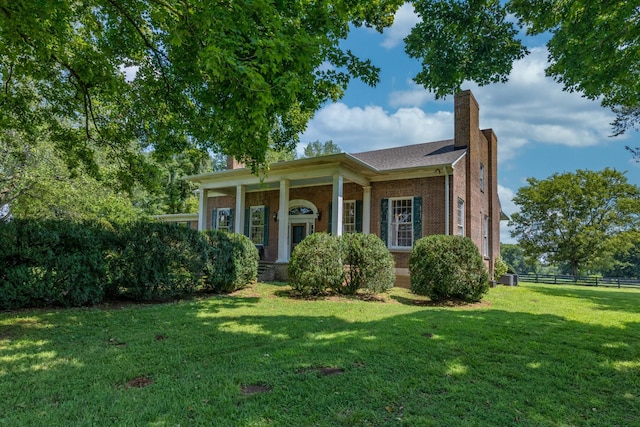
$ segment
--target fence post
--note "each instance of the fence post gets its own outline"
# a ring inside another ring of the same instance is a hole
[[[554,284],[557,284],[557,275],[554,275]]]
[[[618,288],[620,288],[620,279],[618,276],[617,280]]]
[[[598,287],[598,278],[596,275],[595,280],[595,286]]]

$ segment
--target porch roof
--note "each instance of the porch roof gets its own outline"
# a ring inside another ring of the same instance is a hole
[[[373,181],[383,181],[389,179],[397,179],[400,175],[423,176],[433,176],[446,174],[445,166],[452,167],[466,153],[466,149],[454,150],[453,140],[445,140],[352,154],[344,153],[272,163],[267,174],[257,177],[247,168],[232,169],[184,177],[184,179],[199,183],[203,189],[215,189],[223,193],[233,194],[235,185],[245,185],[247,191],[261,191],[278,188],[282,179],[289,179],[291,188],[331,184],[333,175],[344,176],[345,182],[354,182],[365,187]]]

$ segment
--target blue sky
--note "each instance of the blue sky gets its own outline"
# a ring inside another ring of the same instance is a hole
[[[472,90],[480,106],[480,128],[493,128],[498,137],[499,193],[504,211],[509,215],[518,210],[511,199],[519,187],[525,185],[528,177],[543,179],[557,172],[570,172],[579,169],[601,170],[608,166],[624,172],[631,183],[640,185],[640,167],[633,162],[625,146],[640,147],[640,132],[633,131],[622,137],[612,138],[610,124],[616,116],[609,110],[602,108],[598,102],[582,98],[580,94],[563,92],[560,84],[545,76],[547,54],[544,37],[531,38],[523,37],[531,53],[522,60],[515,63],[508,83],[480,87],[468,81],[462,88]],[[421,86],[411,81],[420,69],[420,63],[404,54],[403,37],[407,35],[417,19],[410,5],[405,5],[398,12],[393,26],[382,34],[370,29],[355,29],[344,45],[362,58],[370,58],[381,70],[379,83],[374,89],[355,79],[340,101],[326,105],[318,111],[301,138],[300,153],[308,142],[332,140],[345,152],[357,152],[453,138],[453,96],[438,100]],[[501,229],[501,242],[514,243],[503,221]]]

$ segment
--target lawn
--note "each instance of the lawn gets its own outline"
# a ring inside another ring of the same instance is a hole
[[[173,426],[212,425],[223,426],[431,426],[640,426],[640,291],[529,284],[492,288],[481,303],[469,306],[434,306],[402,289],[394,289],[379,301],[339,298],[304,300],[290,298],[287,285],[258,284],[230,296],[219,296],[155,305],[113,305],[96,308],[0,312],[0,426],[86,426],[90,425]]]

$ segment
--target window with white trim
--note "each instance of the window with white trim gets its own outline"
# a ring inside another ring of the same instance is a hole
[[[251,241],[255,244],[264,244],[265,212],[265,206],[251,206],[249,214],[250,214],[249,223],[249,237]]]
[[[356,233],[356,204],[355,200],[343,201],[343,233]]]
[[[401,199],[390,199],[389,209],[390,209],[389,219],[390,241],[390,247],[399,248],[411,248],[413,244],[413,198],[403,198]]]
[[[231,221],[231,208],[218,208],[216,214],[216,218],[215,229],[222,231],[230,232],[234,231],[230,229]]]
[[[464,224],[465,220],[464,209],[465,203],[463,199],[459,198],[458,197],[457,214],[457,235],[462,236],[464,236]]]
[[[483,193],[484,192],[485,186],[485,169],[484,164],[481,163],[480,166],[479,181],[480,189]]]
[[[484,223],[483,230],[483,255],[488,258],[489,254],[489,217],[485,215],[484,218],[483,225]]]

